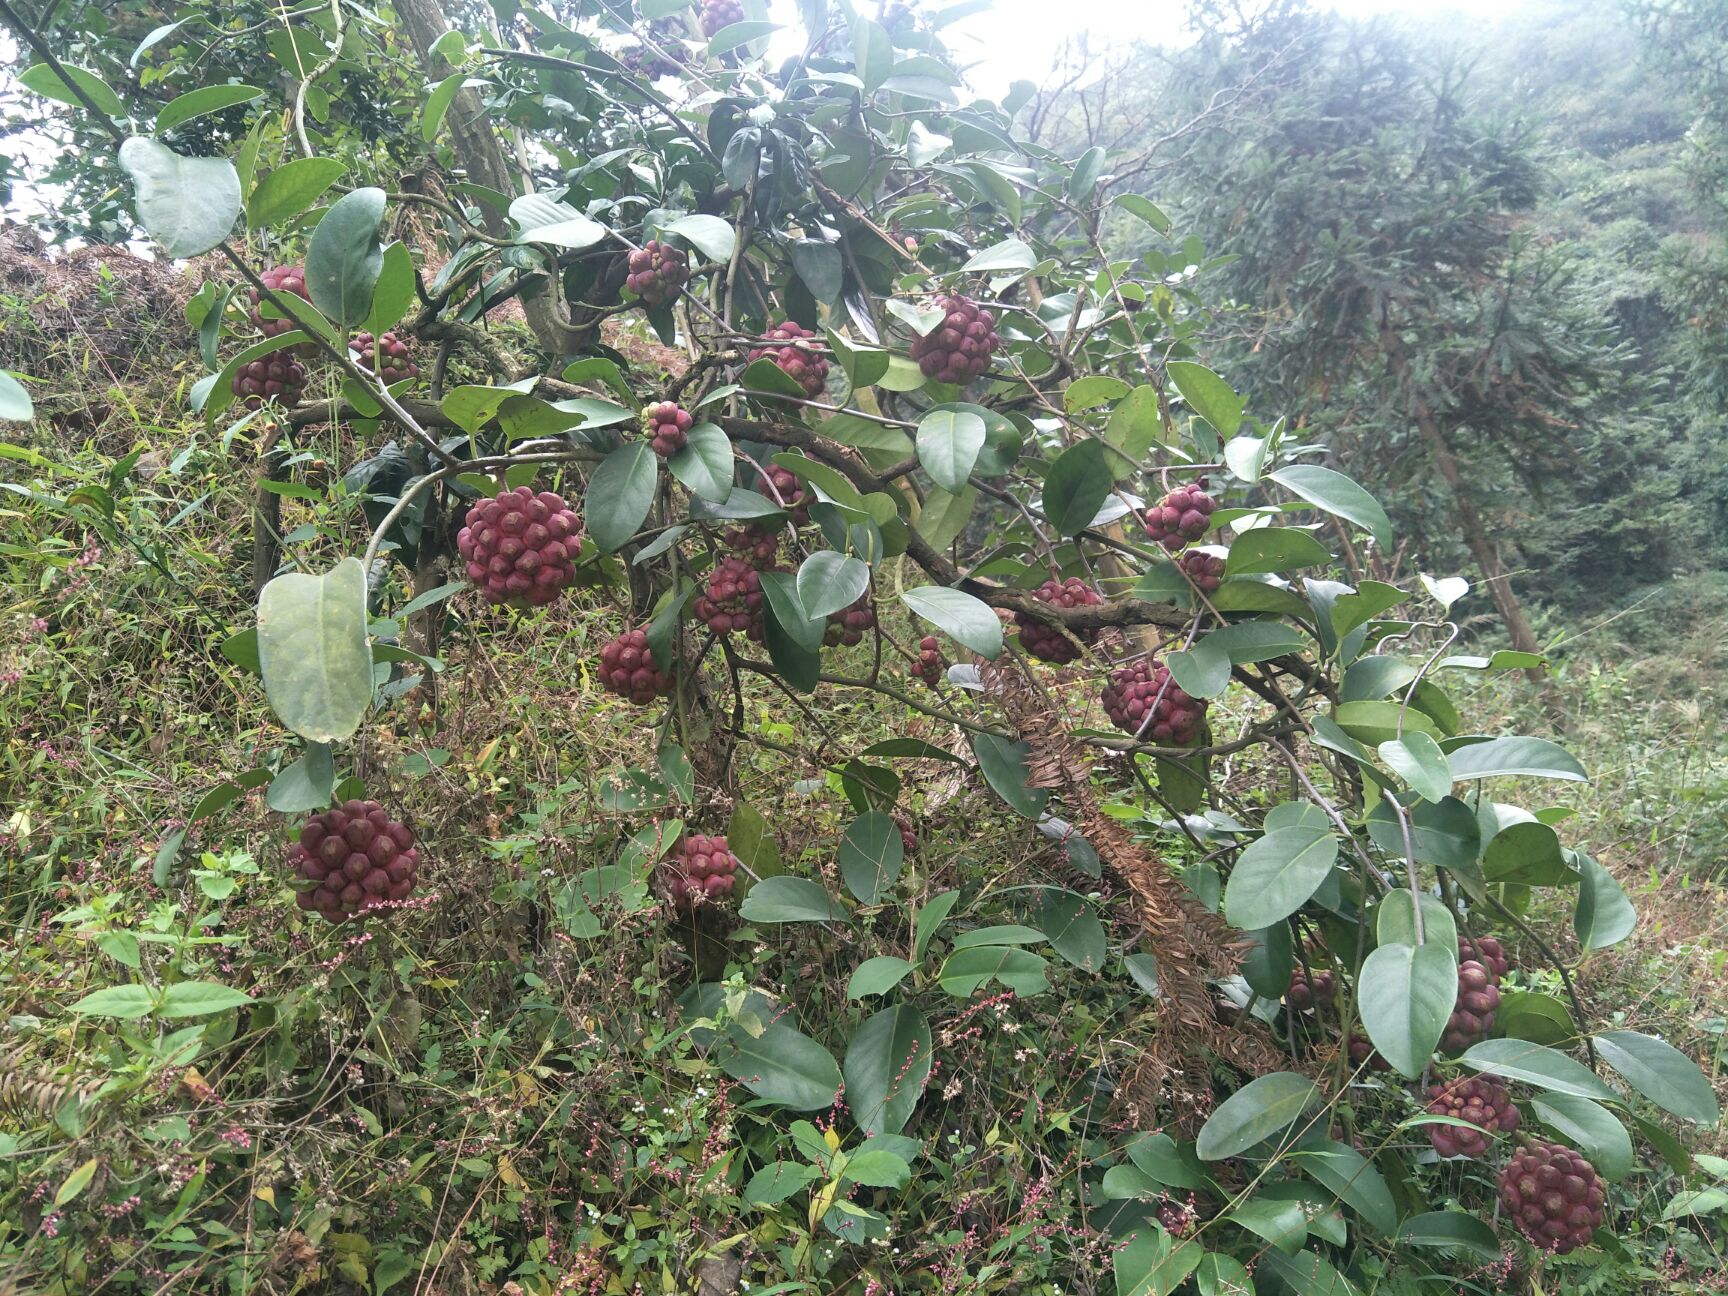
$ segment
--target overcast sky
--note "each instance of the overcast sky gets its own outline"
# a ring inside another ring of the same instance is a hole
[[[1180,39],[1186,5],[1175,0],[1009,0],[995,0],[990,10],[957,24],[943,34],[966,59],[979,61],[968,79],[975,91],[997,98],[1014,79],[1042,82],[1050,71],[1053,52],[1064,37],[1086,30],[1121,40],[1145,39],[1155,41]],[[1524,0],[1314,0],[1316,7],[1329,8],[1354,18],[1384,13],[1460,13],[1463,17],[1501,15],[1520,7]]]

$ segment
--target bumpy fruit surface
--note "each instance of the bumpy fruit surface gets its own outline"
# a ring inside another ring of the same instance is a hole
[[[643,432],[649,437],[651,449],[664,459],[684,448],[688,442],[688,433],[693,423],[692,416],[671,400],[647,406],[642,415]]]
[[[650,650],[645,630],[636,629],[624,632],[601,648],[599,675],[604,688],[638,705],[646,705],[671,693],[675,685],[674,678],[659,668]]]
[[[1179,565],[1189,580],[1201,593],[1209,595],[1216,592],[1223,580],[1225,569],[1225,559],[1216,555],[1198,551],[1193,551],[1183,555]]]
[[[791,512],[795,525],[803,526],[809,519],[809,506],[815,498],[806,483],[789,470],[779,465],[770,463],[757,477],[762,494]]]
[[[729,530],[721,537],[724,547],[757,568],[766,568],[772,564],[778,552],[780,537],[779,531],[753,525],[746,525]]]
[[[741,558],[730,556],[721,558],[709,575],[703,593],[695,599],[694,612],[716,634],[743,632],[758,643],[762,637],[762,607],[764,598],[759,571]]]
[[[1535,1247],[1561,1256],[1587,1244],[1604,1219],[1605,1187],[1591,1164],[1578,1152],[1557,1143],[1539,1143],[1517,1151],[1500,1176],[1499,1197],[1503,1211]]]
[[[630,253],[627,263],[626,287],[648,306],[655,307],[673,300],[689,278],[688,258],[681,250],[656,240],[651,240]]]
[[[257,409],[270,400],[287,407],[297,404],[302,395],[306,381],[306,370],[288,348],[268,354],[239,367],[231,383],[231,390],[248,409]]]
[[[279,296],[290,294],[310,302],[302,266],[293,265],[269,268],[258,276],[266,288]],[[298,327],[293,321],[285,317],[266,317],[262,312],[263,297],[257,289],[252,288],[250,320],[265,337],[277,337]],[[308,357],[317,354],[318,348],[315,343],[305,342],[292,349],[296,354]]]
[[[1081,657],[1081,650],[1061,629],[1048,625],[1023,611],[1014,615],[1023,648],[1033,657],[1057,664],[1071,663]],[[1033,593],[1039,600],[1054,607],[1067,609],[1102,604],[1103,598],[1079,577],[1071,577],[1064,581],[1048,580]],[[1081,643],[1090,645],[1096,641],[1097,630],[1074,630],[1073,634]]]
[[[1499,989],[1491,972],[1479,962],[1468,960],[1460,964],[1458,970],[1458,991],[1456,1004],[1440,1042],[1441,1050],[1448,1052],[1457,1052],[1486,1037],[1493,1029],[1501,998]]]
[[[1103,706],[1111,721],[1126,732],[1156,743],[1190,744],[1199,736],[1206,711],[1205,703],[1186,694],[1170,676],[1166,666],[1149,658],[1143,658],[1111,674],[1103,695]]]
[[[1305,969],[1299,966],[1293,970],[1285,997],[1287,1004],[1302,1012],[1314,1007],[1328,1007],[1334,1002],[1336,994],[1336,976],[1330,969]]]
[[[861,642],[865,636],[876,624],[876,616],[867,601],[867,595],[847,607],[828,615],[823,641],[826,646],[853,646]]]
[[[472,505],[457,539],[458,552],[465,562],[469,579],[497,605],[540,606],[551,603],[575,578],[574,561],[580,550],[581,519],[558,494],[521,486]]]
[[[696,834],[683,837],[668,858],[664,879],[666,898],[678,909],[688,911],[703,903],[719,900],[733,891],[741,862],[731,853],[725,836]]]
[[[412,360],[408,346],[395,333],[387,331],[375,339],[371,333],[362,331],[349,340],[349,348],[360,368],[368,372],[377,374],[387,386],[419,376],[419,370]]]
[[[1488,969],[1496,982],[1504,978],[1510,969],[1510,960],[1502,943],[1496,937],[1488,936],[1474,938],[1461,934],[1459,938],[1459,963],[1471,960],[1478,962]]]
[[[916,838],[912,821],[910,817],[900,812],[891,812],[891,817],[899,832],[902,842],[904,854],[909,857],[914,854],[916,846]]]
[[[999,345],[993,314],[965,297],[955,295],[939,297],[935,305],[945,313],[943,323],[928,334],[913,341],[908,354],[925,376],[938,381],[964,385],[983,375]]]
[[[1387,1071],[1391,1069],[1390,1063],[1375,1049],[1371,1041],[1367,1036],[1353,1032],[1346,1038],[1346,1051],[1353,1069],[1365,1066],[1372,1071]]]
[[[795,322],[786,321],[770,329],[763,336],[764,342],[789,342],[795,345],[768,345],[755,348],[748,353],[748,360],[752,362],[768,358],[797,382],[809,398],[815,399],[824,393],[829,365],[819,349],[796,344],[815,335]]]
[[[710,37],[727,27],[742,21],[744,16],[740,0],[702,0],[700,8],[700,22],[703,33]]]
[[[406,899],[414,888],[419,862],[413,831],[391,818],[376,801],[351,800],[310,820],[302,829],[290,856],[290,866],[312,886],[296,893],[300,909],[318,913],[331,923],[340,923],[386,903]]]
[[[1172,490],[1156,505],[1145,511],[1142,520],[1147,536],[1173,552],[1202,537],[1208,528],[1210,517],[1217,505],[1204,489],[1204,481]]]
[[[934,636],[925,636],[918,645],[918,659],[912,670],[913,677],[923,680],[930,687],[936,687],[945,674],[946,664],[939,642]]]
[[[1474,1076],[1431,1087],[1429,1091],[1430,1102],[1427,1109],[1430,1114],[1461,1119],[1479,1128],[1471,1129],[1449,1125],[1431,1125],[1427,1127],[1432,1145],[1442,1157],[1482,1157],[1490,1147],[1492,1133],[1508,1133],[1518,1128],[1520,1116],[1504,1086],[1489,1076]]]

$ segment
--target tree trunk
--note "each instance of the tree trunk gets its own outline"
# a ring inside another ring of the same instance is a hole
[[[1389,326],[1382,324],[1381,345],[1393,371],[1408,394],[1411,413],[1434,464],[1450,492],[1463,538],[1477,563],[1490,596],[1510,636],[1514,650],[1539,655],[1539,643],[1513,589],[1498,548],[1484,524],[1472,498],[1462,470],[1438,421],[1414,387],[1401,341]],[[1545,679],[1545,672],[1539,668],[1526,672],[1533,680]]]
[[[521,176],[513,171],[504,148],[493,130],[477,95],[465,86],[456,93],[444,120],[450,132],[455,158],[471,182],[516,196],[522,189]],[[394,8],[420,58],[427,76],[437,79],[443,57],[432,48],[450,27],[438,0],[398,0]],[[555,270],[546,292],[534,298],[521,300],[525,318],[541,347],[555,364],[567,351],[553,302],[559,290]],[[487,203],[480,203],[481,220],[488,232],[500,238],[508,235],[508,224],[503,214]]]

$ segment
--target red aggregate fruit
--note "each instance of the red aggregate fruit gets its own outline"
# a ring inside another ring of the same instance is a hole
[[[1069,638],[1069,634],[1023,611],[1015,612],[1015,621],[1023,647],[1033,657],[1056,664],[1070,663],[1081,657],[1081,649]],[[1048,580],[1033,593],[1037,599],[1054,607],[1068,609],[1102,604],[1103,598],[1080,578],[1071,577],[1064,581]],[[1082,644],[1096,643],[1096,629],[1079,629],[1071,632]]]
[[[348,345],[359,367],[368,372],[377,374],[386,386],[419,376],[420,371],[413,361],[408,346],[393,332],[387,331],[375,339],[372,333],[363,331],[354,335]]]
[[[1359,1068],[1365,1066],[1371,1070],[1384,1072],[1391,1069],[1391,1065],[1374,1047],[1371,1040],[1367,1036],[1353,1032],[1346,1037],[1346,1050],[1352,1067]]]
[[[740,0],[702,0],[700,8],[700,24],[704,35],[711,37],[727,27],[743,21],[744,15]]]
[[[771,500],[790,511],[795,525],[803,526],[809,519],[809,506],[815,498],[806,483],[788,469],[777,464],[769,463],[758,475],[761,492]]]
[[[939,297],[934,305],[945,313],[942,324],[911,344],[909,355],[926,377],[943,382],[963,385],[983,375],[1000,343],[994,324],[994,314],[966,298],[955,294]]]
[[[257,409],[267,402],[274,402],[288,408],[300,402],[307,379],[306,370],[289,348],[270,353],[240,366],[231,383],[231,390],[247,409]]]
[[[1503,1212],[1536,1248],[1561,1256],[1589,1243],[1592,1233],[1604,1222],[1605,1186],[1592,1165],[1579,1153],[1561,1144],[1541,1142],[1518,1150],[1500,1175],[1499,1198]]]
[[[768,343],[779,342],[793,345],[766,345],[752,349],[748,354],[749,362],[768,358],[797,382],[809,398],[815,399],[824,393],[829,365],[818,347],[801,345],[802,340],[814,338],[814,333],[791,321],[785,321],[768,330],[762,340]]]
[[[924,636],[918,646],[918,659],[911,672],[914,677],[922,680],[931,687],[936,687],[945,674],[946,664],[939,642],[934,636]]]
[[[1458,967],[1458,990],[1456,1004],[1439,1043],[1443,1052],[1459,1052],[1485,1037],[1493,1030],[1501,999],[1500,992],[1492,973],[1478,961],[1466,960]]]
[[[1330,969],[1305,969],[1298,965],[1292,972],[1285,997],[1286,1003],[1302,1012],[1314,1007],[1328,1007],[1334,1002],[1336,994],[1336,976]]]
[[[650,649],[645,630],[633,629],[621,634],[603,646],[600,655],[599,675],[604,688],[638,705],[646,705],[673,692],[675,685],[674,677],[659,668]]]
[[[1204,490],[1204,479],[1198,482],[1172,490],[1157,504],[1146,510],[1141,519],[1147,536],[1172,553],[1202,537],[1208,528],[1210,518],[1217,504]]]
[[[579,515],[555,492],[538,492],[524,485],[472,505],[457,539],[458,552],[466,564],[468,578],[496,605],[544,606],[575,580],[574,560],[580,551],[582,525]]]
[[[689,278],[688,257],[681,250],[657,240],[651,240],[630,253],[627,262],[626,287],[648,306],[657,307],[673,300]]]
[[[1433,1115],[1450,1117],[1470,1122],[1476,1129],[1447,1125],[1427,1126],[1431,1143],[1442,1157],[1482,1157],[1491,1145],[1491,1134],[1512,1132],[1518,1128],[1520,1115],[1505,1087],[1489,1076],[1473,1076],[1430,1087],[1427,1111]]]
[[[292,295],[310,303],[310,296],[306,287],[303,268],[297,265],[270,267],[258,276],[264,286],[277,296]],[[262,311],[263,297],[255,286],[251,291],[250,321],[267,338],[280,336],[299,327],[292,320],[280,315],[266,317]],[[319,349],[316,343],[307,341],[291,349],[299,356],[308,357],[316,355]]]
[[[727,896],[733,891],[741,861],[731,852],[725,836],[694,834],[682,838],[669,856],[662,874],[666,898],[679,910],[689,912],[701,904],[714,902]]]
[[[764,569],[772,564],[778,552],[780,537],[779,531],[754,525],[745,525],[728,530],[722,537],[723,546],[752,565]]]
[[[1510,960],[1501,941],[1491,936],[1473,938],[1460,933],[1459,940],[1459,959],[1461,964],[1472,959],[1487,968],[1497,982],[1505,977],[1510,969]]]
[[[1199,736],[1206,711],[1206,702],[1192,698],[1177,685],[1164,665],[1150,658],[1142,658],[1112,673],[1102,696],[1103,706],[1111,721],[1126,732],[1156,743],[1190,744]]]
[[[304,825],[290,854],[289,864],[310,886],[297,891],[296,902],[303,911],[316,912],[333,924],[349,920],[389,902],[406,900],[414,888],[419,862],[413,831],[395,820],[375,801],[351,800],[311,819]]]
[[[1223,581],[1225,569],[1225,559],[1216,555],[1196,550],[1183,555],[1179,564],[1186,576],[1201,593],[1208,595],[1215,593]]]
[[[854,646],[861,642],[866,634],[876,626],[876,617],[865,595],[847,607],[829,614],[823,640],[826,646]]]
[[[703,593],[696,598],[694,608],[696,616],[716,634],[743,632],[754,641],[761,642],[763,594],[760,571],[738,557],[728,556],[720,559],[708,577]]]
[[[663,459],[686,447],[688,441],[688,433],[693,424],[692,416],[672,401],[664,401],[645,407],[642,417],[643,432],[649,439],[651,448]]]
[[[914,854],[916,846],[916,838],[912,821],[909,816],[897,811],[891,812],[891,818],[899,831],[905,856],[910,857]]]

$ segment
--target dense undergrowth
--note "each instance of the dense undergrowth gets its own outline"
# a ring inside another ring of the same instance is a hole
[[[902,885],[912,905],[869,910],[855,931],[809,924],[723,945],[710,927],[682,927],[641,887],[589,907],[585,879],[633,847],[619,769],[654,765],[652,735],[592,678],[593,660],[617,619],[597,593],[556,621],[485,611],[471,593],[455,599],[443,655],[461,666],[425,682],[355,754],[355,770],[414,822],[428,864],[420,897],[389,922],[330,929],[295,910],[282,867],[289,829],[253,789],[179,834],[212,787],[286,754],[257,682],[222,656],[221,645],[253,616],[249,553],[255,449],[175,420],[171,373],[146,419],[110,411],[93,436],[43,424],[6,451],[0,551],[0,765],[5,953],[0,959],[0,1284],[21,1292],[293,1291],[555,1292],[1111,1292],[1112,1212],[1104,1178],[1135,1131],[1190,1134],[1235,1076],[1161,1075],[1152,970],[1109,951],[1092,971],[1055,956],[1020,988],[966,998],[913,974],[935,1034],[936,1073],[909,1133],[923,1148],[919,1176],[834,1189],[892,1218],[892,1232],[861,1247],[774,1203],[781,1184],[806,1188],[846,1127],[835,1112],[796,1122],[733,1085],[705,1051],[703,1022],[765,1012],[745,985],[786,986],[785,1011],[814,1039],[843,1041],[868,1013],[869,992],[846,979],[866,958],[918,957],[967,926],[1015,920],[1016,888],[1043,881],[1095,894],[1110,932],[1132,931],[1134,913],[1093,870],[977,792],[962,769],[938,760],[903,761],[916,840]],[[1724,615],[1701,596],[1681,595],[1667,614],[1680,641],[1658,656],[1628,648],[1614,622],[1562,643],[1548,688],[1497,676],[1470,699],[1482,729],[1557,723],[1593,769],[1594,785],[1561,795],[1574,840],[1622,878],[1643,916],[1633,941],[1585,960],[1578,979],[1592,1021],[1659,1030],[1718,1076],[1728,1008],[1721,873],[1728,751],[1712,681]],[[937,721],[894,722],[859,702],[807,712],[761,680],[749,687],[740,788],[788,868],[823,877],[846,805],[839,777],[792,760],[785,740],[822,725],[849,751],[890,736],[946,739]],[[1652,1154],[1613,1191],[1620,1245],[1527,1272],[1512,1257],[1465,1267],[1461,1291],[1534,1282],[1547,1292],[1695,1291],[1721,1270],[1709,1225],[1669,1209],[1675,1182]],[[73,1018],[67,1005],[138,970],[247,990],[255,1005],[155,1032]],[[289,557],[316,568],[365,535],[357,504],[319,494],[284,501]],[[1420,1131],[1402,1136],[1426,1199],[1492,1200],[1489,1172],[1472,1162],[1433,1163]],[[1404,1088],[1367,1077],[1339,1121],[1412,1110]],[[1366,1291],[1412,1292],[1387,1241],[1357,1271]],[[1159,816],[1106,766],[1099,784],[1125,822],[1147,829]],[[1193,1227],[1214,1209],[1203,1190],[1157,1208],[1171,1230]],[[1565,946],[1566,916],[1537,912],[1536,933]],[[737,987],[720,1001],[688,1002],[696,979]],[[301,471],[350,457],[316,441]],[[1333,1206],[1309,1222],[1319,1237],[1343,1222]],[[811,1169],[781,1159],[786,1128]],[[925,920],[956,892],[947,930]],[[1529,971],[1526,984],[1558,992],[1552,973]]]

